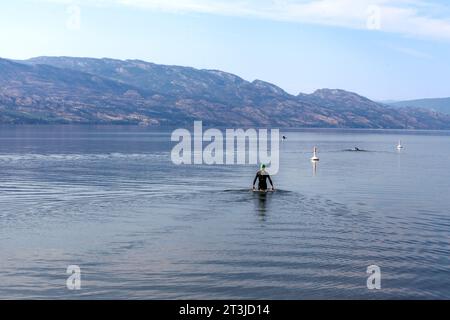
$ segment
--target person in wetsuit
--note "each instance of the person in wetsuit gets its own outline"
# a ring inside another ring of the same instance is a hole
[[[253,182],[253,190],[257,190],[255,188],[255,184],[258,179],[259,184],[258,185],[258,190],[261,191],[268,191],[267,180],[268,179],[272,188],[272,190],[274,190],[274,186],[270,176],[265,169],[267,167],[263,164],[261,167],[261,168],[262,169],[257,172]]]

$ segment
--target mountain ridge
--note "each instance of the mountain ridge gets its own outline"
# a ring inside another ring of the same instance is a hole
[[[390,106],[408,108],[419,108],[428,109],[447,114],[450,114],[450,97],[445,98],[434,98],[420,99],[401,101],[397,101],[388,103]]]
[[[331,128],[450,129],[450,116],[422,109],[391,108],[354,93],[339,89],[320,89],[310,94],[291,95],[276,85],[257,79],[251,82],[233,74],[218,70],[197,69],[190,67],[161,65],[140,60],[128,60],[63,57],[37,57],[24,61],[0,59],[0,123],[57,123],[112,124],[178,125],[190,123],[195,120],[203,120],[207,125],[230,126],[324,127]]]

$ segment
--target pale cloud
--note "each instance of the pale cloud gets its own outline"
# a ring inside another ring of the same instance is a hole
[[[230,16],[249,17],[279,21],[284,21],[359,29],[367,29],[370,19],[378,18],[373,16],[375,8],[379,12],[378,31],[398,34],[425,39],[446,40],[450,41],[450,5],[444,6],[433,1],[417,0],[90,0],[79,0],[75,3],[84,4],[118,5],[144,8],[152,10],[181,13],[200,13]],[[74,1],[66,0],[47,0],[66,3]]]
[[[387,46],[387,47],[393,50],[412,57],[414,58],[421,59],[433,59],[433,57],[431,54],[415,49],[407,47],[398,46],[392,45]]]

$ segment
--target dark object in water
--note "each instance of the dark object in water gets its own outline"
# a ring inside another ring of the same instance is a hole
[[[367,150],[364,150],[357,147],[352,148],[354,149],[347,149],[343,151],[352,152],[367,152]]]

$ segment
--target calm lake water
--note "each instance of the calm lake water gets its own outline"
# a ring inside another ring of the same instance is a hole
[[[253,166],[174,166],[170,159],[170,132],[131,127],[0,127],[0,298],[189,299],[357,299],[405,298],[450,299],[450,148],[448,132],[404,132],[320,130],[282,131],[289,139],[280,144],[280,173],[272,178],[280,192],[264,195],[248,192],[257,167]],[[67,265],[79,265],[82,271],[81,290],[71,291],[66,288]],[[381,290],[368,290],[366,268],[374,264],[381,268]],[[321,159],[315,170],[309,160],[314,145],[318,146]],[[350,152],[345,150],[356,146],[371,152]],[[400,138],[406,148],[399,153],[395,147]]]

